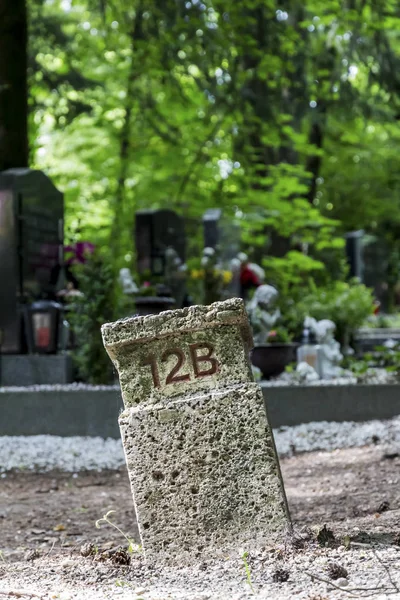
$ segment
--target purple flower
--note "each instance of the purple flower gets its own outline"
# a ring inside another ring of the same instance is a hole
[[[94,252],[95,247],[92,243],[88,242],[77,242],[73,244],[64,247],[64,253],[72,253],[72,256],[69,256],[66,260],[66,265],[83,264],[87,261],[87,256]]]

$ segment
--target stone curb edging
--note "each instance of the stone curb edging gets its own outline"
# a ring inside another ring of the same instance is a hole
[[[123,407],[120,391],[113,386],[100,388],[68,389],[66,385],[63,389],[54,389],[25,391],[9,388],[0,394],[0,436],[37,435],[46,434],[62,436],[98,436],[104,438],[119,438],[118,416]],[[272,427],[291,426],[314,421],[366,421],[374,419],[388,419],[400,414],[400,384],[323,386],[272,386],[261,384],[264,398],[268,398],[268,407],[269,419]]]

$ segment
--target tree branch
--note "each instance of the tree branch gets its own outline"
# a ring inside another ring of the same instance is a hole
[[[189,166],[187,171],[182,180],[175,197],[175,202],[178,202],[184,191],[197,164],[200,160],[205,146],[208,140],[213,138],[216,133],[224,120],[224,115],[216,122],[212,129],[203,141],[200,146]]]

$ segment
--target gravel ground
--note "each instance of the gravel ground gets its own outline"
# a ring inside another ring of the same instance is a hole
[[[119,533],[106,525],[97,531],[93,522],[112,508],[117,509],[117,522],[125,532],[135,534],[134,514],[120,441],[95,438],[61,438],[53,436],[11,437],[0,438],[0,467],[2,471],[0,486],[0,597],[72,600],[104,600],[114,598],[125,600],[240,600],[247,598],[279,600],[335,600],[358,597],[380,600],[400,600],[400,417],[389,420],[364,423],[313,423],[276,430],[275,436],[281,459],[282,471],[296,532],[295,545],[291,542],[257,551],[237,548],[237,555],[219,559],[213,557],[196,567],[163,569],[145,564],[141,555],[135,555],[129,566],[116,565],[111,550],[123,542]],[[334,532],[335,540],[330,547],[319,545],[315,537],[325,523]],[[81,543],[94,542],[99,550],[95,556],[81,557],[79,550]],[[347,570],[337,580],[330,579],[329,566],[333,562]],[[242,555],[245,550],[249,552],[247,573]]]
[[[0,581],[0,591],[20,593],[22,598],[32,592],[45,600],[56,599],[103,600],[117,597],[123,600],[242,600],[246,598],[278,600],[333,600],[354,597],[384,600],[400,598],[399,549],[359,549],[352,552],[340,547],[336,549],[323,549],[315,548],[296,553],[289,550],[270,549],[254,554],[248,560],[250,583],[247,577],[244,563],[241,557],[210,561],[192,568],[163,570],[157,567],[146,567],[141,559],[134,559],[129,567],[113,567],[90,558],[85,559],[67,556],[60,561],[48,557],[36,561],[34,565],[21,564],[14,570],[12,580],[5,575]],[[348,575],[335,580],[329,580],[328,570],[331,563],[335,563],[346,569]],[[285,572],[289,579],[281,583],[273,581],[274,575],[285,579]],[[29,588],[25,583],[29,577]]]
[[[0,437],[0,472],[4,474],[13,469],[43,472],[58,469],[67,472],[75,472],[86,470],[118,469],[125,464],[121,441],[110,439],[105,440],[97,437],[62,437],[46,435],[38,436],[8,436]],[[314,422],[291,427],[281,427],[273,432],[280,457],[289,456],[296,453],[343,448],[357,447],[382,441],[390,448],[400,446],[400,416],[386,421],[375,420],[363,423],[349,422],[340,423],[330,422]]]

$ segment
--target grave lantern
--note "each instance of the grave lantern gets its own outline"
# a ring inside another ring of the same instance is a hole
[[[54,301],[40,300],[25,307],[25,320],[28,348],[29,353],[55,354],[57,352],[62,306]]]

